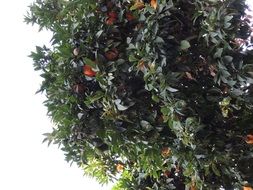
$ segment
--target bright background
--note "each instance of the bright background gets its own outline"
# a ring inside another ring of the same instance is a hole
[[[93,180],[83,176],[83,171],[75,166],[70,167],[68,163],[64,161],[63,153],[55,146],[47,147],[47,144],[42,144],[43,137],[43,133],[51,131],[52,123],[51,125],[50,120],[46,115],[47,111],[42,103],[44,98],[41,94],[35,95],[35,92],[39,89],[40,81],[39,73],[33,71],[33,64],[31,59],[27,57],[31,51],[35,49],[35,45],[42,45],[46,43],[51,39],[47,32],[38,33],[38,28],[27,25],[22,21],[26,13],[27,7],[33,0],[1,0],[0,13],[0,76],[0,190],[74,190],[109,190],[110,188],[102,187]]]
[[[39,87],[40,83],[39,73],[34,72],[33,67],[32,60],[27,57],[36,45],[40,45],[47,44],[50,38],[49,34],[45,32],[39,34],[36,27],[28,26],[23,22],[24,14],[26,13],[27,7],[33,0],[17,0],[7,1],[1,0],[0,13],[0,22],[1,26],[0,31],[0,118],[0,190],[58,190],[109,190],[109,187],[102,187],[92,180],[83,176],[82,170],[73,165],[71,168],[64,160],[64,157],[61,151],[55,146],[51,146],[48,148],[46,144],[42,144],[43,133],[51,131],[52,123],[51,125],[50,120],[46,115],[46,109],[43,105],[43,96],[34,94]],[[253,0],[248,0],[248,2],[253,4]]]

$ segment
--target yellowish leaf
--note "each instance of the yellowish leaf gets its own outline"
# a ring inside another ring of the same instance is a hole
[[[144,2],[141,0],[136,0],[134,4],[130,9],[130,10],[134,10],[141,9],[145,7]]]
[[[142,71],[146,70],[145,69],[145,64],[144,60],[140,60],[138,63],[137,68]]]
[[[194,80],[194,78],[190,72],[185,72],[187,78],[191,80]]]

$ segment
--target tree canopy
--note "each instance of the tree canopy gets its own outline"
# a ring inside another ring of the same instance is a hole
[[[31,54],[35,70],[39,71],[43,80],[39,92],[44,92],[46,96],[45,106],[55,125],[50,133],[45,134],[47,143],[57,143],[65,155],[68,162],[75,162],[83,169],[85,174],[94,177],[103,184],[116,180],[113,190],[126,190],[205,189],[237,189],[252,190],[253,180],[253,85],[253,60],[251,16],[246,14],[247,6],[244,0],[86,0],[35,0],[25,18],[25,22],[39,25],[40,29],[46,29],[52,32],[51,47],[37,47]]]

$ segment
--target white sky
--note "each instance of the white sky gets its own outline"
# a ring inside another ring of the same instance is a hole
[[[0,64],[0,190],[7,190],[68,190],[72,189],[79,190],[109,190],[110,188],[101,187],[93,180],[83,177],[83,171],[76,167],[70,167],[68,163],[64,161],[64,157],[62,151],[52,146],[48,148],[46,144],[41,143],[43,138],[42,134],[51,131],[52,125],[46,115],[46,109],[42,104],[43,98],[39,95],[34,95],[40,84],[40,79],[37,73],[33,71],[33,67],[32,60],[26,56],[34,49],[36,45],[42,45],[51,38],[45,33],[38,33],[36,28],[26,25],[23,21],[23,16],[32,0],[21,0],[7,1],[1,0],[0,13],[0,22],[1,26],[0,33],[0,53],[1,57]]]
[[[35,45],[42,45],[50,40],[47,33],[38,33],[36,27],[27,26],[23,21],[23,16],[32,0],[19,0],[7,1],[1,0],[0,13],[0,22],[1,26],[0,33],[0,53],[1,57],[0,62],[0,190],[53,190],[67,190],[71,189],[80,190],[109,190],[109,187],[102,187],[93,180],[83,177],[82,170],[74,166],[70,167],[64,160],[62,152],[55,147],[51,146],[49,148],[44,144],[41,143],[43,138],[42,134],[51,131],[52,125],[46,115],[46,109],[42,104],[43,100],[42,96],[34,94],[38,88],[40,83],[40,79],[38,73],[34,72],[33,67],[32,60],[26,56],[34,49]],[[253,0],[249,0],[252,4]]]

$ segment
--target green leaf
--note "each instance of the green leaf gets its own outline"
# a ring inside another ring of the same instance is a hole
[[[167,87],[167,90],[170,92],[175,93],[173,92],[178,92],[178,89],[176,89],[171,87]]]
[[[140,124],[145,131],[151,131],[149,130],[153,129],[153,126],[147,121],[143,120],[140,122]]]
[[[101,30],[96,33],[96,37],[99,38],[103,32],[103,30]]]
[[[191,47],[190,43],[186,40],[182,40],[180,44],[180,49],[182,50],[186,50],[190,48]]]
[[[98,91],[94,94],[89,96],[87,96],[85,101],[83,102],[88,106],[92,104],[96,101],[104,97],[104,93],[102,91]]]
[[[155,43],[164,43],[164,41],[161,37],[157,36],[155,40]]]
[[[84,58],[84,62],[85,64],[90,66],[91,67],[95,69],[96,68],[96,64],[93,62],[95,61],[93,61],[88,58]]]
[[[138,59],[132,54],[130,55],[129,56],[129,61],[132,62],[138,61]]]
[[[233,16],[232,15],[228,15],[224,17],[224,22],[230,22],[228,21],[232,20]]]
[[[223,48],[218,48],[214,55],[214,58],[220,58],[222,54],[223,50]]]
[[[224,56],[223,59],[224,62],[227,63],[231,63],[233,61],[233,57],[231,56]]]
[[[158,103],[160,100],[158,96],[156,95],[152,95],[152,100]]]
[[[130,43],[128,47],[129,50],[134,49],[135,49],[137,48],[133,45],[135,44]]]
[[[216,164],[212,163],[211,165],[212,169],[212,171],[216,174],[214,175],[221,176],[219,169],[217,168]]]
[[[125,106],[121,104],[123,102],[119,99],[115,99],[117,100],[114,100],[116,106],[119,111],[124,111],[128,109],[129,107],[130,106]]]

